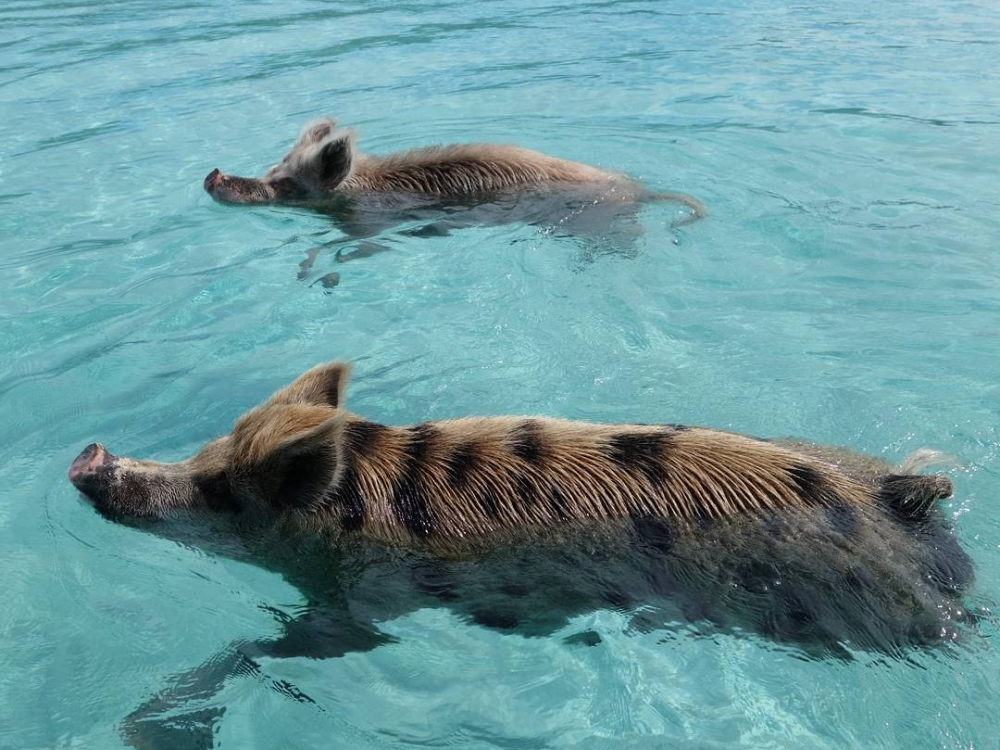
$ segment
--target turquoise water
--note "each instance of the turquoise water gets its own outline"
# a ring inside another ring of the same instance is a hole
[[[692,422],[764,435],[798,435],[896,459],[923,445],[956,455],[955,497],[944,506],[979,571],[971,602],[990,608],[1000,594],[1000,435],[998,429],[1000,245],[1000,19],[991,3],[640,2],[328,3],[47,2],[14,0],[0,7],[0,463],[0,748],[121,748],[117,723],[174,675],[204,661],[230,641],[276,634],[279,626],[261,606],[294,609],[300,593],[271,574],[106,522],[81,500],[65,478],[69,461],[93,439],[119,453],[168,460],[184,457],[306,366],[336,357],[357,363],[348,403],[366,417],[396,424],[477,413],[534,413],[595,420]],[[318,702],[298,704],[253,679],[233,680],[218,698],[228,706],[215,741],[222,748],[991,748],[1000,745],[1000,661],[991,620],[966,649],[894,662],[860,653],[854,662],[811,661],[759,639],[631,633],[624,614],[604,610],[575,620],[572,631],[593,628],[603,640],[593,648],[490,632],[428,608],[383,625],[400,643],[330,661],[264,660],[267,679],[291,681]],[[709,204],[709,219],[675,230],[669,205],[648,207],[635,252],[595,254],[575,240],[520,225],[472,228],[435,238],[387,236],[392,251],[341,264],[327,251],[303,280],[298,266],[310,248],[338,236],[328,219],[297,209],[220,207],[202,193],[201,179],[212,169],[258,175],[284,152],[303,121],[325,113],[360,128],[362,147],[377,153],[441,141],[508,141],[626,172],[657,188],[690,192]],[[333,291],[312,282],[334,270],[342,279]]]

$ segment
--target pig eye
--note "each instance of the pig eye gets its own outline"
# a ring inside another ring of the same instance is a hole
[[[284,198],[291,199],[303,198],[307,196],[308,192],[304,186],[294,179],[286,177],[269,182],[270,186],[276,191],[278,195]]]
[[[195,483],[198,489],[202,493],[209,508],[213,511],[239,513],[242,509],[242,505],[232,490],[226,474],[222,474],[200,476],[196,478]]]

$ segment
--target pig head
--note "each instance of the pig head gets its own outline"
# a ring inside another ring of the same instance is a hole
[[[337,464],[337,436],[347,415],[340,407],[349,367],[342,362],[315,367],[237,421],[232,433],[209,443],[193,457],[177,463],[162,463],[115,456],[98,443],[87,446],[69,467],[69,479],[100,513],[115,520],[141,522],[204,514],[238,519],[243,526],[268,522],[286,508],[288,502],[306,503],[322,494],[335,477]]]
[[[353,134],[349,131],[336,131],[333,120],[325,120],[308,125],[303,130],[292,148],[279,163],[272,167],[260,179],[226,175],[215,169],[205,178],[203,187],[218,202],[244,204],[305,202],[329,195],[338,188],[350,172],[353,160]]]

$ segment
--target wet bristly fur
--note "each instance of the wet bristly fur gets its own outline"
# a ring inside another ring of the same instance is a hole
[[[322,119],[306,125],[290,151],[259,180],[225,175],[206,182],[206,189],[221,201],[244,202],[315,200],[328,196],[379,193],[413,194],[438,198],[486,197],[514,189],[589,185],[605,193],[601,199],[623,203],[666,200],[681,202],[690,207],[695,218],[705,215],[705,207],[698,200],[683,194],[651,192],[623,175],[511,145],[481,143],[431,146],[383,156],[365,154],[356,149],[354,131],[338,129],[333,119]]]
[[[741,436],[695,428],[583,424],[542,418],[472,418],[400,428],[387,427],[362,420],[346,421],[341,441],[343,472],[323,497],[309,506],[310,512],[331,515],[344,527],[396,542],[425,541],[447,546],[484,537],[555,527],[570,521],[617,520],[648,516],[680,522],[709,521],[745,514],[811,505],[862,505],[873,501],[872,489],[832,472],[816,461]]]
[[[611,174],[586,165],[547,156],[541,153],[510,145],[484,144],[480,143],[420,148],[384,157],[365,156],[357,160],[357,165],[345,180],[345,189],[383,191],[415,192],[433,195],[471,195],[496,192],[513,187],[557,183],[610,182],[618,178]]]

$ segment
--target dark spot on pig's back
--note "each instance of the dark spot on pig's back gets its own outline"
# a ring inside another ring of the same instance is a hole
[[[351,421],[344,427],[343,434],[344,453],[343,460],[345,464],[340,481],[327,495],[326,502],[338,512],[341,526],[346,531],[360,531],[364,525],[367,515],[367,505],[359,485],[356,467],[357,459],[362,456],[370,456],[379,450],[383,437],[390,431],[386,426],[365,420]]]
[[[490,520],[497,520],[500,516],[503,503],[496,479],[483,465],[483,449],[479,444],[469,441],[454,446],[443,458],[448,482],[458,496],[466,498]]]
[[[790,467],[785,471],[796,493],[806,506],[832,506],[845,504],[829,480],[813,467],[803,464],[798,464]]]
[[[512,475],[511,480],[513,495],[517,500],[521,508],[530,508],[536,505],[538,498],[538,492],[536,486],[529,476],[523,473],[517,472]]]
[[[672,434],[667,432],[624,432],[615,435],[608,439],[606,450],[607,455],[615,464],[628,471],[637,471],[656,487],[662,486],[668,479],[668,469],[667,464],[669,450],[672,444]]]
[[[427,498],[420,483],[411,477],[403,480],[397,485],[392,500],[392,507],[396,518],[411,535],[420,538],[430,537],[434,529],[433,519]]]
[[[409,439],[403,450],[405,458],[402,470],[395,483],[391,506],[397,521],[412,535],[419,538],[427,538],[434,532],[435,526],[432,510],[427,491],[425,474],[431,453],[440,440],[440,429],[424,422],[408,429]]]
[[[557,486],[551,486],[547,494],[546,501],[550,513],[553,517],[561,521],[570,520],[573,516],[572,509],[567,499]]]
[[[491,485],[481,492],[477,498],[480,506],[487,517],[492,520],[496,520],[500,518],[502,503],[498,491]]]
[[[446,468],[448,481],[458,489],[463,488],[471,474],[476,468],[480,461],[480,452],[474,443],[468,442],[455,446],[446,458]]]
[[[542,427],[537,420],[530,419],[522,422],[514,428],[509,437],[511,452],[518,458],[530,464],[536,465],[542,462],[544,450],[544,441],[541,433]]]

